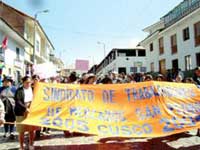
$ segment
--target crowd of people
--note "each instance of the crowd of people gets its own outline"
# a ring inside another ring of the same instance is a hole
[[[152,75],[148,74],[139,73],[127,75],[124,73],[120,73],[112,72],[106,75],[102,75],[98,76],[90,73],[85,73],[80,77],[77,76],[76,72],[72,72],[68,77],[54,77],[47,79],[41,79],[37,74],[32,77],[26,76],[22,78],[21,85],[17,87],[13,85],[14,82],[12,78],[6,75],[3,80],[3,85],[0,89],[0,125],[4,124],[4,138],[15,139],[14,128],[15,122],[17,122],[16,129],[19,134],[19,138],[20,146],[21,150],[25,149],[24,148],[24,132],[29,132],[29,150],[33,149],[34,131],[37,130],[36,135],[40,137],[41,131],[40,133],[41,129],[33,126],[29,126],[21,125],[20,122],[24,120],[29,112],[30,105],[33,98],[33,94],[34,84],[39,81],[42,82],[60,83],[73,84],[116,84],[131,83],[133,84],[137,82],[152,81],[164,81],[181,83],[182,82],[195,84],[200,87],[200,67],[197,67],[194,71],[193,77],[185,77],[182,71],[180,70],[168,72],[166,76],[159,74],[153,77]],[[47,127],[42,130],[48,132],[49,130]],[[198,135],[200,135],[200,131],[198,129]]]
[[[76,73],[77,72],[72,72],[68,77],[62,78],[55,78],[54,77],[53,82],[60,83],[80,84],[115,84],[132,83],[150,81],[159,81],[176,82],[181,83],[179,82],[188,83],[192,83],[198,85],[200,85],[200,67],[196,67],[194,71],[193,76],[189,77],[185,77],[183,72],[179,69],[173,70],[172,71],[168,70],[167,74],[165,75],[160,74],[154,75],[142,73],[126,74],[122,72],[123,73],[118,74],[117,72],[112,72],[108,74],[104,75],[100,75],[98,76],[94,74],[90,73],[89,74],[85,73],[83,73],[81,77],[78,77]]]

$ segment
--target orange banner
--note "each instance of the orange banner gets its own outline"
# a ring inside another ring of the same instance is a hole
[[[144,83],[124,84],[102,85],[78,85],[58,84],[38,83],[35,88],[34,95],[34,99],[31,105],[30,113],[27,118],[23,123],[30,125],[42,126],[52,128],[63,130],[67,130],[84,133],[110,137],[157,137],[169,135],[186,131],[200,127],[200,90],[195,85],[182,83],[154,82],[142,82]]]

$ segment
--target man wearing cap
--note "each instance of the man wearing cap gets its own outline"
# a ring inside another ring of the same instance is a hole
[[[113,83],[117,83],[118,77],[117,78],[118,75],[116,71],[113,71],[111,75],[111,78]]]
[[[14,139],[14,124],[16,117],[15,119],[14,106],[15,104],[14,97],[16,89],[12,86],[13,81],[12,78],[7,76],[3,80],[3,87],[1,87],[0,92],[0,97],[4,105],[5,111],[5,122],[9,123],[8,124],[4,124],[4,128],[5,132],[4,137],[6,138],[8,134],[9,131],[10,135],[9,138]]]
[[[200,86],[200,66],[196,68],[195,69],[194,75],[193,79],[197,84],[198,85]]]

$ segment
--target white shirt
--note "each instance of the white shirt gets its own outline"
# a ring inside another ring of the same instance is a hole
[[[2,101],[1,100],[0,98],[0,120],[4,121],[5,113],[4,105]]]
[[[25,99],[24,100],[25,103],[31,102],[33,98],[33,94],[31,86],[30,88],[26,89],[24,88]]]

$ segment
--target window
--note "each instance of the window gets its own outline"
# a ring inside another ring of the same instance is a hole
[[[137,73],[137,67],[130,67],[130,72],[135,73]]]
[[[20,49],[18,48],[16,48],[16,59],[19,60],[20,60]]]
[[[118,52],[118,56],[121,57],[125,57],[126,55],[126,53],[120,52]]]
[[[153,43],[151,43],[150,46],[150,51],[153,51]]]
[[[8,74],[11,75],[12,71],[10,67],[8,70]]]
[[[0,62],[4,62],[4,57],[5,59],[4,53],[4,49],[3,51],[2,47],[0,47]]]
[[[163,59],[159,61],[159,71],[161,74],[165,74],[166,70],[166,63],[165,59]]]
[[[154,72],[154,65],[153,61],[150,65],[151,71],[152,72]]]
[[[21,75],[20,71],[16,71],[16,75],[17,83],[19,83],[21,79]]]
[[[126,52],[126,56],[130,57],[131,56],[136,56],[136,50],[129,50],[127,51]]]
[[[0,55],[3,55],[4,50],[2,49],[4,48],[0,47]]]
[[[200,53],[197,53],[196,56],[196,62],[197,66],[200,66]]]
[[[140,72],[146,73],[146,67],[140,67]]]
[[[175,34],[171,36],[171,50],[172,54],[178,53],[177,52],[177,41],[176,34]]]
[[[126,68],[125,67],[122,67],[118,68],[119,75],[121,73],[125,73],[126,75]]]
[[[138,56],[141,57],[146,56],[146,51],[144,50],[138,50]]]
[[[172,59],[172,68],[176,69],[177,71],[179,67],[178,64],[178,59],[174,59],[173,61]]]
[[[191,69],[192,65],[191,63],[192,63],[191,59],[191,55],[187,55],[186,57],[185,55],[185,70],[188,71],[186,70],[191,70],[192,68]]]
[[[200,44],[200,22],[199,22],[195,24],[194,23],[194,27],[195,39],[195,46],[199,46]]]
[[[36,44],[36,51],[39,52],[40,52],[40,43],[37,39]]]
[[[160,55],[164,53],[164,41],[162,36],[159,40],[159,53]]]
[[[121,57],[119,56],[123,57],[127,57],[125,56],[129,57],[136,56],[136,50],[118,50],[118,56]]]
[[[185,41],[190,39],[189,27],[188,27],[184,29],[183,32],[183,40]]]

